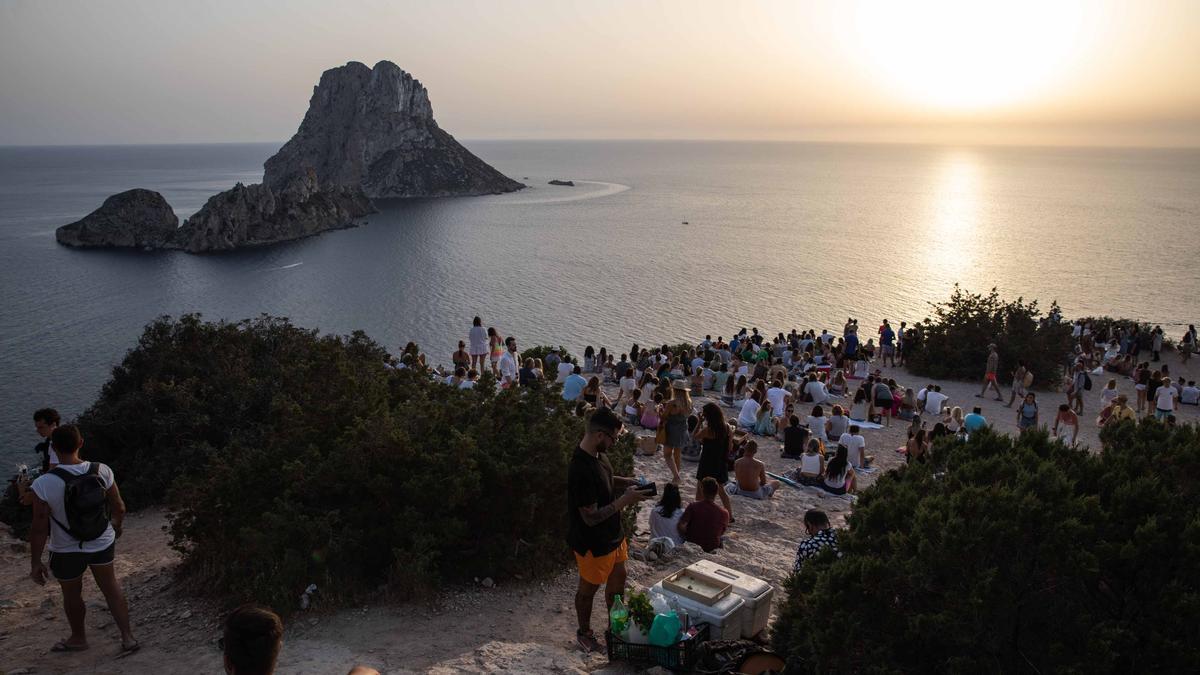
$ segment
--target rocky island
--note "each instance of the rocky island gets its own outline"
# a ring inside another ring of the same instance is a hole
[[[518,190],[526,186],[501,174],[466,149],[436,123],[425,86],[390,61],[380,61],[373,69],[357,61],[326,71],[315,88],[307,112],[296,134],[264,164],[263,184],[239,185],[212,197],[180,227],[172,208],[159,193],[141,188],[110,196],[101,207],[81,220],[58,228],[55,235],[60,244],[79,247],[133,247],[145,249],[177,249],[198,253],[288,241],[354,225],[356,219],[375,211],[372,198],[438,197],[495,194]]]

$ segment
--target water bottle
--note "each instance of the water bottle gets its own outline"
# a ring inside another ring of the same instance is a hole
[[[627,633],[629,622],[629,613],[623,602],[622,595],[617,595],[609,613],[610,625],[610,630],[613,635],[623,638]]]

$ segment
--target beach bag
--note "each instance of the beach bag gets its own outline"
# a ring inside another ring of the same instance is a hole
[[[66,526],[54,518],[55,522],[73,538],[79,540],[81,549],[84,542],[95,540],[105,533],[109,525],[109,513],[105,482],[99,474],[100,463],[92,462],[87,473],[77,475],[58,467],[49,472],[65,482],[64,502],[67,518]]]
[[[1033,372],[1027,371],[1024,377],[1023,382],[1023,386],[1027,389],[1031,386],[1034,380]]]

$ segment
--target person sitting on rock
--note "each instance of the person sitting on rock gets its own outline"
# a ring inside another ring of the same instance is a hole
[[[730,494],[739,495],[756,499],[768,499],[773,495],[780,485],[778,480],[768,480],[765,469],[765,463],[755,457],[758,449],[756,441],[751,440],[746,443],[743,456],[735,461],[734,467],[735,480],[727,485],[727,489]]]

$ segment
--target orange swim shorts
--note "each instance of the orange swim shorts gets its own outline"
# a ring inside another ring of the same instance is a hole
[[[586,555],[575,554],[580,577],[586,581],[597,586],[603,585],[611,574],[616,564],[628,560],[627,541],[623,538],[619,547],[604,555],[596,557],[589,551]]]
[[[987,373],[985,377],[987,381],[993,382],[997,382],[997,377],[995,373]]]

